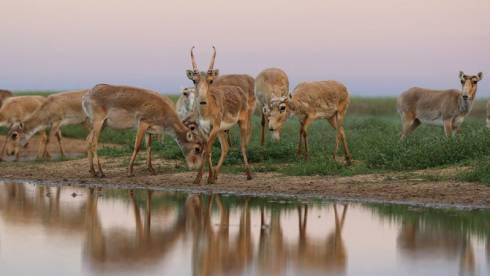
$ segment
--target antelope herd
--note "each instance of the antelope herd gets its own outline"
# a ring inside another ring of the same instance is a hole
[[[145,137],[147,155],[146,159],[147,169],[153,174],[151,151],[152,135],[166,134],[173,137],[181,149],[188,167],[198,171],[193,183],[200,184],[206,162],[208,166],[208,184],[216,182],[230,147],[229,129],[238,124],[240,132],[240,147],[247,179],[253,179],[247,155],[247,149],[252,133],[252,118],[257,104],[261,117],[260,144],[265,145],[266,126],[271,133],[274,140],[279,141],[281,129],[286,121],[293,115],[299,120],[300,124],[297,154],[308,160],[308,127],[317,119],[326,119],[337,132],[333,157],[335,161],[339,145],[343,146],[345,162],[349,166],[352,160],[344,128],[344,122],[350,99],[348,90],[342,83],[332,80],[299,83],[290,94],[288,75],[279,68],[264,69],[256,78],[245,74],[219,75],[219,70],[214,67],[216,56],[215,48],[207,71],[199,71],[192,48],[190,52],[192,69],[186,71],[187,78],[193,82],[193,86],[184,88],[176,104],[167,97],[156,92],[134,87],[99,84],[91,89],[65,92],[49,96],[15,96],[9,91],[0,89],[0,125],[9,128],[7,137],[1,148],[0,159],[7,153],[19,160],[19,153],[35,133],[42,132],[38,158],[50,158],[47,147],[51,133],[56,136],[61,156],[65,156],[60,128],[67,125],[83,124],[90,130],[86,141],[90,175],[104,177],[97,151],[99,137],[104,127],[119,129],[136,129],[135,141],[127,172],[129,177],[134,175],[133,166]],[[415,87],[403,92],[398,99],[397,106],[402,118],[401,140],[405,138],[422,123],[443,125],[446,136],[450,137],[457,133],[466,116],[471,112],[477,91],[477,83],[483,79],[482,73],[470,75],[460,72],[459,77],[463,90],[433,90]],[[221,146],[220,158],[215,166],[212,162],[212,146],[217,138]],[[486,126],[490,128],[490,100],[487,106]]]

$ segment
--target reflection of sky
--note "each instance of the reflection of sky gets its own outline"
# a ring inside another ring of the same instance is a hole
[[[31,199],[25,201],[15,209],[6,207],[6,203],[7,191],[0,186],[0,262],[3,271],[10,275],[29,275],[37,272],[43,275],[65,275],[108,274],[117,273],[121,275],[192,275],[194,239],[190,231],[187,235],[181,235],[175,245],[169,244],[168,251],[153,261],[144,262],[145,258],[136,257],[103,266],[96,265],[89,256],[90,252],[87,248],[88,230],[93,228],[64,228],[63,220],[58,220],[49,216],[50,208],[46,197],[44,205],[40,205],[39,198],[34,197],[34,190],[32,186],[26,186]],[[424,245],[417,244],[408,255],[400,251],[399,239],[401,226],[398,222],[389,222],[389,219],[383,219],[371,209],[361,205],[351,204],[346,212],[345,223],[341,235],[346,255],[346,271],[348,275],[455,275],[459,270],[461,252],[441,256],[441,251],[424,251]],[[114,250],[126,248],[142,243],[138,238],[132,202],[122,192],[117,196],[113,197],[106,194],[98,199],[97,212],[105,242],[105,249],[109,260],[117,254]],[[309,206],[307,225],[307,237],[312,245],[320,251],[327,248],[326,238],[335,233],[335,220],[334,211],[331,204]],[[302,275],[306,271],[311,273],[314,267],[299,267],[295,257],[299,249],[298,240],[298,214],[296,208],[291,205],[283,205],[288,207],[281,210],[281,224],[284,241],[284,248],[288,253],[289,262],[285,264],[290,275]],[[167,230],[171,232],[179,212],[168,204],[162,204],[162,193],[155,192],[153,196],[151,228],[153,243]],[[85,189],[63,188],[60,204],[60,218],[87,218],[84,205],[88,195]],[[252,263],[246,270],[246,275],[252,275],[259,270],[258,256],[260,232],[260,210],[254,207],[251,211],[251,230],[253,245]],[[485,241],[479,238],[471,237],[477,270],[477,274],[486,275],[487,270],[486,265]],[[238,235],[242,206],[235,206],[230,211],[230,241],[235,242]],[[320,259],[312,262],[319,265],[317,269],[331,269],[332,259],[326,260]],[[217,232],[220,219],[216,207],[210,224]],[[126,237],[127,244],[111,244],[109,242],[122,239],[110,239],[111,234]],[[143,192],[140,192],[139,209],[142,221],[145,219]],[[441,239],[450,237],[458,239],[463,237],[439,232]],[[28,212],[30,208],[21,206],[34,206],[46,211]],[[200,240],[197,247],[204,248],[209,244],[204,240]],[[270,210],[266,208],[265,220],[269,223],[271,215]],[[343,205],[337,205],[338,215],[341,220]],[[77,193],[76,199],[71,196],[73,190]],[[276,205],[274,210],[278,210],[281,205]],[[321,276],[327,271],[318,271]],[[37,215],[27,217],[26,214]],[[436,237],[438,232],[432,232]]]
[[[254,75],[266,67],[277,66],[285,69],[291,78],[292,86],[304,80],[337,79],[346,83],[354,95],[396,95],[402,90],[415,85],[439,88],[458,87],[457,74],[460,69],[473,73],[479,71],[490,73],[490,56],[486,54],[490,46],[490,16],[490,0],[374,0],[370,1],[338,0],[322,0],[288,1],[287,6],[280,0],[265,1],[253,0],[240,2],[221,0],[197,1],[172,1],[90,0],[82,1],[50,0],[2,0],[1,16],[0,86],[12,89],[58,89],[90,87],[99,82],[128,84],[170,92],[191,84],[185,77],[184,69],[190,67],[189,48],[196,44],[199,65],[204,68],[208,64],[211,44],[218,47],[217,67],[224,73],[246,73]],[[489,81],[481,82],[483,95],[488,95]]]

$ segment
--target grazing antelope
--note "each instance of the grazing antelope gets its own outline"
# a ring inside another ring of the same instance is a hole
[[[88,143],[88,156],[90,168],[90,173],[94,176],[104,176],[97,153],[97,147],[99,136],[104,126],[119,129],[137,128],[137,131],[134,148],[128,167],[128,176],[133,176],[133,166],[143,138],[146,133],[152,134],[167,133],[173,137],[183,152],[187,164],[191,169],[201,167],[202,161],[202,137],[194,133],[180,121],[176,112],[169,101],[155,92],[127,86],[118,86],[103,84],[99,84],[84,96],[82,102],[83,108],[90,119],[93,128],[87,139]],[[147,167],[150,172],[154,173],[151,163],[151,135],[147,135]],[[94,168],[94,158],[98,168],[98,174]]]
[[[214,68],[214,64],[216,55],[216,50],[213,46],[214,53],[207,72],[199,72],[194,56],[192,46],[191,53],[191,57],[193,69],[186,71],[188,78],[194,82],[197,91],[197,95],[199,124],[209,135],[208,141],[204,150],[204,160],[207,160],[209,169],[208,183],[215,183],[229,148],[225,131],[229,129],[237,123],[240,128],[240,143],[241,151],[248,180],[252,178],[247,158],[247,148],[250,129],[251,112],[248,103],[249,99],[243,89],[238,86],[220,85],[214,85],[213,82],[218,76],[219,70]],[[216,138],[219,139],[221,146],[221,155],[217,166],[213,168],[211,156],[211,148]],[[203,162],[193,183],[197,184],[201,182],[204,166]]]
[[[28,118],[45,102],[46,98],[42,96],[20,96],[16,97],[11,97],[6,99],[3,103],[0,109],[0,127],[5,126],[11,128],[13,124],[21,122]],[[8,139],[7,137],[0,153],[0,161],[3,156],[6,150],[8,155],[15,155],[15,160],[19,160],[19,151],[17,150],[8,143]],[[42,133],[41,145],[43,145],[45,139],[47,139],[45,132]],[[16,135],[9,136],[14,140],[17,139]],[[41,157],[41,153],[37,157]]]
[[[189,117],[189,116],[193,116],[196,111],[195,108],[195,103],[197,96],[196,97],[196,92],[194,87],[188,87],[183,89],[181,95],[177,101],[175,105],[176,106],[176,110],[180,119],[183,120]]]
[[[49,157],[47,150],[47,146],[49,142],[50,135],[54,133],[57,139],[60,152],[61,158],[65,157],[62,141],[61,127],[68,125],[74,125],[86,123],[88,118],[84,112],[82,106],[82,97],[90,90],[86,89],[85,90],[69,91],[48,96],[45,101],[30,117],[23,121],[13,125],[9,133],[9,141],[16,150],[16,151],[25,146],[34,134],[40,131],[43,131],[49,128],[49,133],[47,137],[44,141],[42,148],[43,157]]]
[[[351,157],[343,127],[345,115],[349,104],[349,95],[346,87],[342,84],[336,81],[318,81],[314,82],[303,82],[296,86],[292,95],[279,97],[272,97],[268,119],[269,123],[269,130],[273,132],[275,136],[279,136],[280,131],[290,114],[296,115],[300,122],[300,129],[297,155],[304,154],[305,161],[308,158],[308,148],[307,129],[312,122],[321,118],[325,118],[336,131],[336,142],[333,157],[336,161],[336,156],[340,142],[342,142],[347,165],[351,165]]]
[[[261,121],[260,144],[264,146],[265,140],[265,129],[268,124],[267,117],[268,119],[269,108],[271,101],[271,97],[278,97],[287,96],[289,92],[289,82],[287,74],[283,70],[276,68],[269,68],[262,71],[257,77],[255,81],[255,92],[260,110],[261,110]],[[276,141],[280,139],[279,132],[275,132],[273,137]]]
[[[3,102],[6,98],[14,96],[13,95],[13,93],[11,91],[5,90],[0,89],[0,107],[1,107]]]
[[[477,84],[482,78],[481,72],[476,75],[467,75],[460,71],[459,76],[462,87],[462,91],[454,89],[444,90],[436,90],[414,87],[402,93],[398,99],[398,110],[401,114],[402,118],[402,124],[401,139],[404,139],[422,123],[443,125],[447,137],[451,136],[458,131],[465,118],[471,111],[477,90]]]

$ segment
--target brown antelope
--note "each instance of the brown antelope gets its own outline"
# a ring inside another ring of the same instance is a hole
[[[5,90],[0,89],[0,107],[1,107],[3,102],[6,98],[14,96],[13,95],[13,93],[11,91]]]
[[[476,75],[467,75],[460,71],[459,76],[462,87],[462,91],[454,89],[444,90],[436,90],[414,87],[402,93],[398,99],[398,110],[401,114],[402,118],[402,124],[401,139],[404,139],[422,123],[443,125],[447,137],[451,136],[458,131],[465,118],[471,111],[477,90],[477,84],[482,78],[481,72]]]
[[[45,102],[46,98],[42,96],[20,96],[16,97],[11,97],[6,99],[0,109],[0,126],[5,126],[11,128],[13,124],[18,123],[24,121],[28,118]],[[0,153],[0,161],[3,156],[6,150],[8,155],[15,155],[17,161],[19,158],[19,151],[17,150],[9,144],[7,138]],[[42,134],[41,145],[43,144],[44,139],[47,139],[44,131]],[[12,139],[17,139],[16,135],[11,135]],[[40,153],[38,157],[41,157]]]
[[[283,70],[276,68],[269,68],[262,71],[257,77],[255,81],[255,92],[260,110],[261,110],[261,121],[260,144],[264,146],[265,140],[265,130],[268,123],[267,118],[268,120],[269,107],[271,103],[271,97],[278,97],[287,96],[289,92],[289,82],[287,74]],[[276,141],[280,139],[279,132],[275,132],[273,137]]]
[[[223,75],[219,76],[214,80],[213,84],[217,86],[225,85],[236,86],[240,87],[245,93],[247,97],[249,117],[252,118],[256,105],[256,100],[254,88],[254,79],[252,76],[245,74],[229,74],[227,75]],[[252,132],[252,120],[250,120],[248,128],[250,129],[247,139],[247,143],[249,143]],[[230,143],[229,135],[228,137],[228,143]]]
[[[346,87],[342,84],[336,81],[317,81],[315,82],[303,82],[296,86],[292,95],[279,97],[272,97],[268,119],[269,123],[269,130],[276,133],[274,135],[279,136],[279,132],[290,114],[297,116],[300,121],[300,128],[298,150],[298,155],[304,154],[305,161],[308,157],[308,150],[307,129],[312,122],[321,118],[325,118],[336,131],[336,142],[333,157],[336,161],[336,156],[340,142],[342,142],[347,165],[351,165],[351,158],[348,147],[343,125],[345,116],[349,103],[349,95]]]
[[[183,152],[187,164],[191,169],[201,167],[203,142],[200,135],[194,133],[180,121],[177,114],[167,98],[166,100],[155,92],[127,86],[116,86],[104,84],[99,84],[84,96],[82,102],[84,110],[90,119],[93,128],[87,139],[88,143],[88,156],[90,168],[90,173],[94,176],[104,176],[97,153],[97,146],[100,133],[105,125],[112,128],[119,129],[137,128],[137,131],[134,148],[128,167],[128,176],[133,176],[133,166],[142,141],[146,133],[152,134],[167,133],[173,137]],[[151,136],[147,134],[147,167],[150,172],[154,173],[151,163]],[[94,168],[94,157],[98,167],[98,175]]]
[[[213,82],[217,77],[219,72],[218,69],[214,69],[214,65],[216,54],[215,48],[213,47],[214,53],[209,67],[207,72],[200,72],[195,61],[192,46],[191,53],[191,57],[193,69],[187,71],[187,77],[194,82],[197,92],[197,101],[199,105],[197,109],[200,127],[210,134],[204,152],[204,159],[208,161],[209,172],[208,183],[215,183],[229,148],[225,131],[231,128],[233,125],[238,124],[240,128],[240,145],[246,171],[247,179],[252,178],[247,158],[247,152],[248,139],[250,131],[250,122],[252,114],[248,105],[248,99],[245,92],[239,86],[219,85],[214,85]],[[211,156],[211,148],[216,138],[219,139],[221,146],[221,155],[217,166],[213,168]],[[201,182],[204,166],[203,162],[193,183],[197,184]]]
[[[50,134],[54,133],[57,139],[60,152],[61,158],[65,157],[62,141],[61,127],[68,125],[74,125],[86,123],[88,118],[82,108],[82,97],[90,90],[86,89],[85,90],[69,91],[48,96],[43,104],[30,117],[23,121],[13,125],[9,133],[9,142],[17,151],[26,145],[33,135],[38,132],[50,129],[49,133],[42,148],[43,157],[49,157],[47,150],[47,146],[49,142]]]

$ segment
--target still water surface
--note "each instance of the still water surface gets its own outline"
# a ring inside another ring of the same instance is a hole
[[[190,194],[171,192],[114,190],[3,183],[0,187],[0,275],[271,275],[490,275],[490,211],[465,211],[425,209],[403,206],[375,204],[348,204],[319,201],[304,201],[217,195]]]

